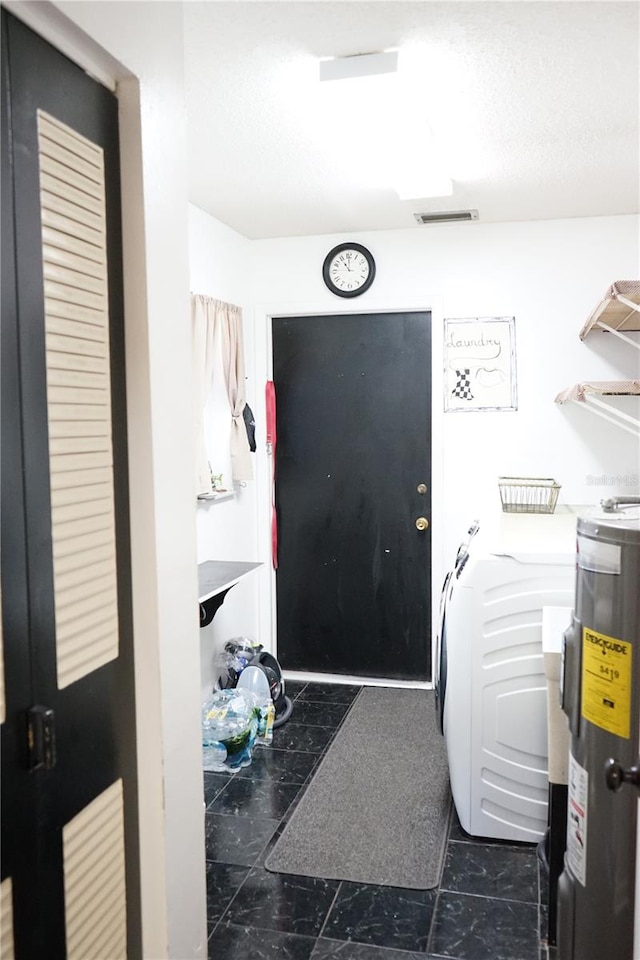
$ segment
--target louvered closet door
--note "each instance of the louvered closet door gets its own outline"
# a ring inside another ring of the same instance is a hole
[[[3,12],[3,118],[2,583],[4,671],[0,678],[0,718],[2,722],[2,954],[25,960],[68,957],[74,960],[115,960],[140,956],[139,879],[129,547],[117,118],[117,99],[11,16]],[[51,747],[38,744],[51,733]],[[5,436],[11,461],[5,464]]]

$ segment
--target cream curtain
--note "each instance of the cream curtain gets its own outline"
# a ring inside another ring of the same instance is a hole
[[[246,402],[245,389],[245,372],[243,338],[242,313],[240,308],[225,303],[217,302],[217,318],[221,326],[222,344],[222,361],[232,420],[231,443],[232,478],[237,482],[244,482],[253,478],[253,467],[243,413]]]
[[[253,477],[253,473],[248,440],[242,414],[246,402],[242,324],[242,312],[239,307],[202,295],[192,294],[191,301],[193,344],[193,357],[196,446],[196,478],[197,494],[212,492],[211,479],[205,440],[205,409],[215,373],[216,339],[220,339],[222,355],[222,364],[232,420],[231,433],[231,457],[233,478],[234,482],[243,482]]]

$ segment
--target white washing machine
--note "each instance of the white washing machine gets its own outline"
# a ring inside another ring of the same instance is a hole
[[[546,686],[542,649],[542,606],[573,606],[575,583],[576,508],[560,507],[554,515],[502,514],[492,523],[474,524],[458,552],[454,567],[446,577],[441,603],[441,624],[436,657],[436,701],[446,742],[454,802],[463,829],[474,836],[532,842],[542,837],[547,827],[548,784]]]

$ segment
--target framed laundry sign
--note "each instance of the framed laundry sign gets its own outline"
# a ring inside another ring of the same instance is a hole
[[[510,317],[444,319],[444,412],[477,411],[515,411],[517,406],[515,331],[515,317]]]

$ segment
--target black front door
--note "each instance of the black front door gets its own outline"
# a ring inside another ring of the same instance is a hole
[[[430,528],[431,448],[430,425],[431,381],[431,314],[407,313],[279,318],[273,319],[273,352],[278,424],[276,479],[279,550],[277,577],[278,654],[284,669],[405,680],[429,680],[431,673]]]
[[[132,621],[131,617],[117,99],[17,20],[2,11],[2,603],[4,680],[2,691],[2,893],[7,947],[12,939],[17,960],[74,956],[134,957],[141,956]]]

